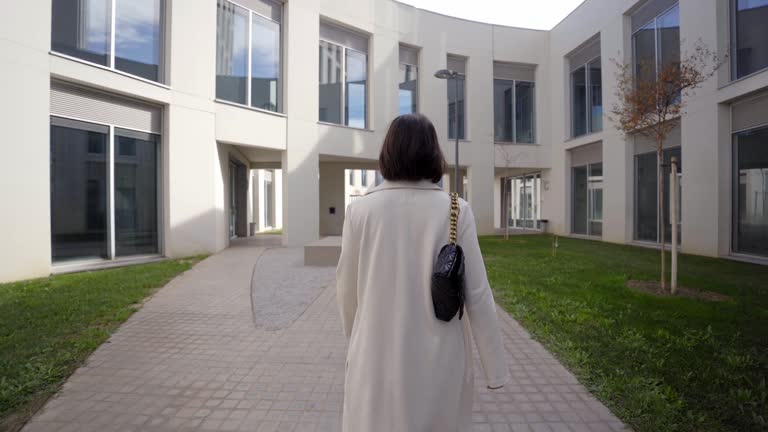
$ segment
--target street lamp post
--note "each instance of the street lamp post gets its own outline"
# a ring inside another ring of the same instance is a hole
[[[454,91],[455,104],[454,109],[454,123],[455,145],[455,192],[459,193],[459,136],[458,131],[459,127],[458,122],[458,103],[459,95],[458,90],[459,80],[463,79],[464,75],[456,71],[445,69],[437,70],[434,75],[436,78],[448,80],[449,85],[451,80],[455,80]]]

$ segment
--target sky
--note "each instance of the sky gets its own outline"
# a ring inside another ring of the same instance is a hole
[[[536,29],[549,30],[578,6],[584,0],[475,0],[471,1],[463,0],[397,0],[413,6],[447,15],[488,23]]]

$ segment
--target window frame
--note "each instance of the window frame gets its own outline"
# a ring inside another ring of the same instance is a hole
[[[571,104],[570,102],[571,125],[571,138],[576,138],[585,136],[603,131],[602,127],[598,130],[592,130],[592,120],[593,118],[591,110],[592,82],[590,70],[590,65],[600,59],[601,71],[601,78],[600,85],[602,94],[602,55],[597,55],[581,63],[574,65],[570,65],[571,70],[569,74]],[[574,133],[575,125],[575,117],[573,109],[573,103],[575,91],[574,86],[574,74],[582,69],[585,76],[585,133],[577,135]]]
[[[158,79],[157,81],[119,69],[115,66],[116,30],[117,21],[116,8],[116,4],[117,0],[110,0],[110,6],[108,20],[109,25],[108,34],[109,44],[108,63],[104,65],[74,55],[56,51],[53,46],[53,37],[51,34],[50,43],[50,52],[61,57],[94,66],[100,69],[108,70],[114,72],[149,83],[165,87],[169,87],[170,74],[168,73],[169,69],[168,46],[168,31],[170,15],[169,12],[169,2],[173,0],[161,0],[159,25],[160,23],[159,36],[160,40],[159,49]]]
[[[320,37],[318,40],[318,46],[321,42],[341,48],[341,95],[340,114],[341,123],[335,123],[327,121],[318,120],[319,123],[323,124],[346,127],[359,130],[370,130],[369,125],[369,117],[370,87],[369,83],[370,75],[370,67],[369,54],[367,53]],[[366,74],[365,87],[365,106],[364,127],[360,128],[355,126],[351,126],[347,124],[346,114],[347,110],[347,93],[346,88],[348,84],[347,77],[347,51],[349,50],[364,55],[366,60],[365,65]],[[370,45],[370,39],[366,38],[367,41]],[[318,80],[318,89],[320,84]]]
[[[270,17],[253,10],[236,1],[230,0],[216,0],[226,2],[239,7],[248,12],[247,50],[246,100],[245,104],[238,102],[220,98],[215,95],[215,101],[273,114],[284,114],[284,69],[283,65],[284,61],[284,27],[283,23],[284,11],[284,4],[273,0],[261,0],[281,7],[280,21],[276,21]],[[253,37],[253,16],[256,15],[273,23],[277,23],[279,27],[279,50],[280,58],[278,64],[278,78],[276,111],[274,111],[258,107],[252,105],[252,97]],[[216,32],[216,43],[218,48],[219,29],[217,25]],[[214,69],[218,66],[214,61]],[[217,90],[214,87],[214,96]]]
[[[400,74],[400,66],[403,66],[415,68],[417,76],[416,83],[416,89],[415,93],[416,97],[416,101],[415,105],[416,109],[409,114],[414,114],[419,113],[420,103],[421,100],[420,93],[421,88],[419,79],[420,75],[420,66],[417,64],[413,64],[406,62],[402,61],[398,58],[398,77]],[[400,85],[404,82],[398,82],[398,113],[399,111],[399,97]],[[417,63],[420,59],[420,53],[417,51],[415,49],[417,57]]]
[[[659,44],[659,28],[658,23],[659,19],[675,8],[679,8],[679,1],[671,6],[661,11],[651,19],[646,22],[631,34],[632,54],[632,69],[634,78],[638,76],[637,63],[636,61],[637,55],[636,37],[638,33],[642,31],[648,24],[653,23],[654,37],[654,77],[658,76],[661,60],[661,50]]]
[[[756,70],[742,76],[738,76],[738,3],[739,0],[728,0],[729,18],[729,37],[730,39],[728,45],[731,54],[729,63],[730,81],[732,82],[744,79],[768,70],[768,65]]]
[[[165,252],[164,243],[164,215],[163,204],[165,195],[162,185],[164,160],[163,155],[164,136],[162,132],[155,132],[124,127],[116,125],[58,114],[48,114],[48,129],[67,123],[92,125],[107,128],[107,139],[105,147],[106,169],[106,223],[107,258],[88,258],[58,261],[53,260],[53,251],[51,257],[53,267],[62,266],[69,266],[75,263],[100,262],[117,262],[136,259],[138,257],[149,257],[164,256]],[[123,255],[117,255],[117,234],[115,200],[116,190],[116,178],[115,180],[117,149],[117,138],[120,130],[145,134],[155,138],[155,152],[156,164],[155,169],[156,183],[155,187],[156,193],[155,202],[156,208],[157,252],[149,254]],[[49,192],[48,201],[52,198]]]
[[[505,141],[496,139],[495,131],[496,127],[495,120],[495,111],[493,117],[494,121],[493,125],[494,135],[494,143],[504,145],[537,145],[537,136],[536,129],[537,121],[536,110],[537,90],[536,81],[502,78],[498,78],[494,75],[493,79],[494,85],[496,81],[512,82],[512,135],[512,141]],[[516,117],[517,113],[517,83],[527,83],[532,84],[533,93],[532,114],[532,142],[519,142],[517,139],[517,121]],[[495,99],[494,102],[494,108],[495,106]]]

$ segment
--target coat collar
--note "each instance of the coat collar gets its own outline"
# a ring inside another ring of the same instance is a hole
[[[443,190],[439,185],[428,180],[412,181],[393,181],[385,180],[383,183],[368,190],[365,195],[384,190],[397,189],[411,189],[434,190]]]

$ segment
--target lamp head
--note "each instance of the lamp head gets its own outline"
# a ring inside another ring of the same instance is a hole
[[[436,71],[434,75],[436,78],[443,79],[449,79],[454,78],[457,76],[457,72],[447,69],[443,69]]]

